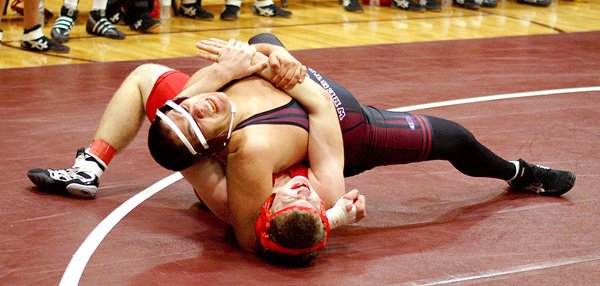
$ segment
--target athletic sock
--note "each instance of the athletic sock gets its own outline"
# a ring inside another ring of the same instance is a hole
[[[275,3],[271,0],[255,0],[254,2],[255,6],[260,7],[265,7],[271,5],[272,5]]]
[[[73,10],[77,10],[78,2],[78,0],[65,0],[63,4],[65,4],[63,5],[69,9]]]
[[[105,10],[107,6],[108,2],[108,0],[94,0],[93,3],[92,10]]]
[[[242,3],[242,1],[240,0],[226,0],[226,5],[233,5],[231,6],[241,7]]]
[[[518,161],[510,161],[510,163],[512,163],[515,167],[515,173],[513,177],[506,181],[511,181],[515,179],[519,175],[520,171],[520,162]]]
[[[116,152],[116,150],[110,144],[105,141],[101,139],[95,139],[88,147],[85,152],[93,157],[101,164],[103,169],[106,169],[110,163]]]

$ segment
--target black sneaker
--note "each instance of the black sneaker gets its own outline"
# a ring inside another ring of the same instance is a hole
[[[56,40],[60,43],[64,43],[68,41],[70,36],[70,33],[76,20],[78,15],[78,11],[74,9],[69,9],[63,5],[61,8],[59,15],[51,30],[51,37]]]
[[[179,9],[179,14],[183,15],[185,17],[190,18],[210,21],[214,19],[214,15],[201,7],[199,2],[194,2],[196,3],[186,4],[182,4]]]
[[[259,15],[259,16],[272,17],[289,17],[293,14],[292,13],[291,11],[284,10],[273,4],[261,7],[253,6],[253,13]]]
[[[416,2],[412,0],[392,0],[391,5],[392,7],[397,8],[404,10],[414,11],[417,12],[421,11],[425,11],[425,7],[424,7],[417,2]]]
[[[517,190],[533,192],[541,195],[552,196],[559,196],[569,191],[573,186],[577,177],[574,173],[567,171],[551,169],[543,166],[530,164],[519,158],[519,164],[520,168],[519,173],[516,178],[508,182],[511,187]]]
[[[455,3],[459,6],[467,9],[476,10],[480,9],[481,5],[483,1],[481,0],[455,0]]]
[[[517,0],[517,2],[522,4],[526,4],[543,7],[546,7],[550,5],[552,1],[550,0]]]
[[[45,35],[33,40],[23,41],[22,40],[21,47],[22,48],[29,51],[40,52],[49,52],[66,53],[70,52],[70,48],[58,42],[48,38]]]
[[[131,29],[143,33],[158,33],[159,31],[160,25],[160,21],[152,18],[147,14],[149,13],[142,13],[137,20],[130,24]]]
[[[116,29],[107,18],[106,15],[105,10],[95,10],[91,11],[87,20],[86,29],[87,33],[99,36],[101,36],[113,39],[123,39],[126,37],[124,33]]]
[[[52,170],[54,169],[43,169],[37,168],[29,170],[27,175],[32,182],[42,191],[49,193],[69,195],[79,198],[88,199],[94,199],[99,185],[99,177],[92,171],[87,171],[96,169],[96,172],[102,172],[103,166],[81,148],[77,152],[76,164],[72,168]]]
[[[238,19],[240,11],[240,7],[233,5],[225,5],[225,7],[221,13],[220,16],[221,20],[228,21],[234,21]]]
[[[358,0],[343,0],[342,3],[342,5],[346,11],[353,12],[361,13],[363,12],[363,8],[362,7]]]

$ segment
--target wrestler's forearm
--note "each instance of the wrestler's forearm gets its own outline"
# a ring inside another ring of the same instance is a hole
[[[252,44],[256,47],[256,51],[265,55],[268,57],[269,55],[279,49],[281,49],[286,50],[282,47],[281,47],[266,43],[254,43],[256,44]]]
[[[307,80],[302,83],[289,90],[288,93],[302,104],[308,112],[310,129],[309,133],[308,156],[311,169],[316,179],[314,185],[317,190],[323,190],[318,193],[328,207],[334,204],[345,192],[345,185],[343,173],[344,165],[344,156],[343,141],[340,127],[336,111],[327,92],[311,80]]]
[[[218,63],[215,63],[199,70],[193,74],[184,87],[184,90],[177,96],[185,96],[189,97],[201,93],[212,92],[218,90],[234,79],[229,72],[221,67]]]
[[[328,207],[333,205],[345,192],[345,185],[343,177],[344,158],[343,141],[336,111],[331,101],[329,94],[319,85],[311,80],[307,80],[286,91],[290,96],[298,101],[305,109],[308,113],[310,130],[309,135],[309,148],[308,153],[311,169],[316,178],[316,182],[313,182],[315,188]],[[270,68],[267,68],[258,73],[263,77],[268,79],[273,76]],[[260,53],[256,53],[252,61],[264,61],[267,57]]]

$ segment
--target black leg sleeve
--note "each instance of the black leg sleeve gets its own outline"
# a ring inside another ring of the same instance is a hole
[[[274,35],[270,33],[262,33],[257,35],[256,35],[249,39],[248,43],[250,44],[254,44],[261,43],[270,44],[283,47],[285,48],[284,44]]]
[[[429,156],[426,160],[447,160],[458,170],[464,174],[476,177],[487,177],[507,180],[512,178],[515,173],[515,168],[513,164],[501,158],[477,141],[473,134],[465,128],[459,124],[451,121],[435,117],[427,116],[432,128],[433,134],[432,148]]]

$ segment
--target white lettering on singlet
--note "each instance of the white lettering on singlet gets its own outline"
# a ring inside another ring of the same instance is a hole
[[[327,91],[331,98],[333,103],[336,108],[340,122],[347,115],[340,99],[335,92],[330,86],[328,82],[325,80],[323,78],[320,74],[311,68],[308,68],[309,72],[314,75],[314,76],[323,88]]]

